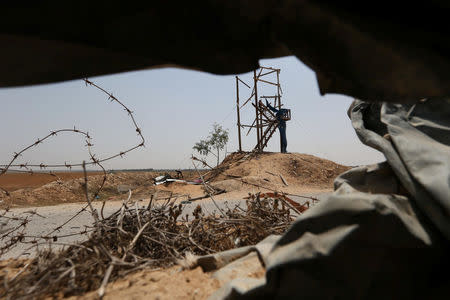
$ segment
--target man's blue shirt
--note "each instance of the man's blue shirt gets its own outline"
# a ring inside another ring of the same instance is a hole
[[[284,110],[282,109],[279,110],[273,107],[268,103],[266,103],[269,109],[275,113],[276,115],[277,120],[279,121],[279,125],[277,125],[281,128],[286,128],[286,121],[282,119],[283,113]]]

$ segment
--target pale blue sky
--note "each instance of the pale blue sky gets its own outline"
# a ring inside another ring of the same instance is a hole
[[[147,142],[145,147],[128,154],[124,159],[116,159],[104,165],[108,168],[188,168],[192,166],[189,159],[194,143],[207,136],[213,123],[217,122],[231,131],[227,151],[234,151],[238,149],[235,104],[235,77],[214,75],[202,72],[171,68],[165,68],[89,78],[96,83],[110,91],[132,110]],[[99,158],[120,152],[139,142],[132,125],[126,114],[117,104],[108,102],[106,96],[92,87],[86,87],[80,79],[69,82],[21,88],[0,88],[1,111],[0,118],[1,131],[0,164],[6,164],[13,153],[55,129],[73,127],[89,131],[93,138],[94,151]],[[335,95],[320,96],[315,74],[295,57],[285,58],[262,60],[260,65],[281,68],[280,78],[283,90],[283,100],[285,107],[291,109],[293,120],[287,124],[288,151],[311,154],[348,165],[368,164],[384,160],[382,155],[362,144],[357,138],[345,112],[353,99],[345,96]],[[62,135],[26,153],[20,162],[49,163],[80,162],[88,159],[83,139],[70,135]],[[244,150],[251,150],[255,143],[255,136],[243,134]],[[279,151],[279,137],[278,131],[266,151]],[[241,112],[243,120],[251,120],[255,111],[249,108]],[[238,75],[244,80],[251,83],[252,73]],[[241,86],[241,99],[251,92]],[[271,91],[261,91],[260,94],[269,94]]]

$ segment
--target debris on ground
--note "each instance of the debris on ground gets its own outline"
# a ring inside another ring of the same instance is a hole
[[[26,298],[63,297],[78,295],[97,290],[100,295],[104,294],[106,283],[142,269],[166,268],[174,265],[188,253],[196,255],[204,255],[244,246],[255,244],[272,234],[282,234],[291,225],[295,216],[287,203],[282,198],[269,198],[256,194],[248,198],[245,209],[238,206],[219,211],[211,215],[205,215],[199,205],[191,215],[182,215],[183,204],[175,204],[172,198],[160,205],[151,202],[145,207],[129,207],[124,203],[120,210],[95,224],[88,240],[80,244],[75,244],[58,253],[43,252],[30,262],[19,275],[11,279],[2,274],[0,280],[5,282],[0,290],[0,297],[8,297],[12,299]]]
[[[178,178],[174,178],[168,174],[166,174],[153,178],[153,185],[157,186],[162,184],[166,184],[166,186],[171,183],[175,182],[184,184],[199,185],[203,183],[203,181],[199,178],[194,179],[190,181]],[[180,171],[176,171],[178,175]],[[182,172],[180,176],[183,178]]]
[[[310,200],[306,201],[302,204],[299,203],[295,201],[283,194],[267,192],[268,193],[261,193],[260,192],[259,197],[264,198],[270,198],[282,201],[284,201],[285,204],[289,206],[295,211],[299,213],[302,213],[307,210],[310,206]],[[251,194],[248,196],[243,198],[246,199],[251,199],[255,196]],[[309,198],[313,201],[319,201],[312,197]]]
[[[156,186],[162,184],[168,184],[173,182],[186,183],[188,182],[185,180],[173,178],[168,174],[164,174],[166,175],[163,175],[153,178],[154,183],[152,184]]]

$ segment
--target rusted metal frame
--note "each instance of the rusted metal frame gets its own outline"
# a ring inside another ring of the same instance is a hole
[[[252,93],[248,99],[242,104],[240,108],[242,109],[253,97],[254,95],[254,91],[253,89]]]
[[[269,118],[264,114],[263,115],[265,118],[262,119],[262,125],[263,127],[272,122],[274,120]]]
[[[259,132],[260,140],[260,150],[262,153],[263,149],[262,146],[261,148],[263,136],[263,126],[265,126],[261,123],[263,123],[261,110],[259,104],[260,104],[258,101],[258,110],[259,124],[259,128],[256,129],[258,129],[260,133]]]
[[[268,111],[273,118],[276,118],[276,115],[263,103],[261,104],[260,102],[260,106],[261,105],[266,109],[264,110]],[[275,107],[277,107],[277,100],[278,96],[264,96],[264,98],[274,98],[275,101],[274,106]]]
[[[275,121],[277,120],[273,118],[270,118],[272,117],[266,115],[266,114],[264,113],[268,111],[261,111],[263,115],[266,119],[264,121],[267,123],[271,123]]]
[[[277,96],[279,101],[279,105],[281,105],[281,92],[282,94],[281,86],[279,82],[279,74],[281,73],[277,72],[277,85],[278,87],[277,92]]]
[[[262,150],[259,148],[260,142],[260,136],[259,123],[258,104],[257,85],[258,78],[257,78],[256,74],[256,70],[254,70],[254,90],[255,108],[256,125],[257,137],[257,150],[260,151]]]
[[[239,148],[239,152],[242,152],[241,135],[241,131],[240,116],[239,97],[239,81],[240,81],[246,85],[245,83],[236,76],[236,93],[237,97],[236,99],[237,117],[238,136]]]
[[[279,86],[279,84],[268,81],[261,79],[256,79],[259,81],[269,84],[276,86]]]
[[[280,69],[278,69],[267,67],[260,67],[259,74],[254,69],[254,84],[252,92],[249,98],[241,105],[239,102],[239,90],[238,85],[240,81],[249,88],[251,87],[243,81],[236,75],[237,95],[238,118],[240,119],[240,111],[253,97],[256,101],[251,105],[255,107],[255,118],[252,125],[243,125],[238,121],[239,132],[241,127],[248,127],[249,129],[246,135],[250,133],[252,128],[255,128],[257,132],[257,144],[254,150],[261,151],[266,147],[268,141],[276,130],[277,126],[274,126],[279,122],[272,120],[276,118],[275,114],[268,109],[261,101],[258,101],[258,95],[257,84],[258,80],[265,83],[277,86],[277,95],[273,96],[262,96],[259,98],[273,98],[275,101],[274,106],[277,107],[277,99],[278,101],[278,109],[281,109],[281,96],[282,90],[279,81],[279,77]],[[260,77],[277,72],[277,83],[275,83],[261,79]],[[270,70],[270,72],[262,73],[264,69]],[[242,146],[240,140],[240,152]],[[271,115],[267,116],[267,111]],[[281,135],[280,137],[280,146],[281,144]],[[262,128],[267,127],[265,130]],[[270,132],[269,136],[266,135]]]
[[[261,77],[271,74],[275,72],[277,72],[277,70],[272,70],[270,71],[260,75],[260,77]]]
[[[262,128],[269,126],[272,122],[273,121],[264,121],[261,125]]]
[[[256,126],[256,128],[259,132],[259,144],[262,145],[263,139],[263,128],[269,124],[267,121],[271,121],[271,119],[263,112],[266,110],[268,111],[266,107],[263,105],[261,101],[259,101],[257,107],[253,102],[252,104],[258,111],[259,123],[260,124]],[[267,120],[263,120],[263,115],[266,119]],[[261,152],[263,149],[264,148],[260,148]],[[267,123],[263,123],[263,121],[266,121],[266,122]]]
[[[250,127],[247,133],[246,134],[247,137],[250,132],[252,128],[256,128],[256,126],[254,126],[254,125],[256,121],[256,120],[255,118],[252,124],[253,125],[247,126],[249,125],[241,125],[244,127]]]
[[[277,107],[277,105],[280,110],[281,106],[277,104],[277,99],[280,99],[281,102],[281,95],[275,95],[273,96],[260,96],[260,98],[273,98],[275,100],[274,107]],[[263,105],[267,110],[268,111],[269,111],[272,116],[275,117],[275,116],[272,111],[270,111],[263,103]]]
[[[267,132],[265,134],[265,139],[262,146],[263,146],[264,149],[266,147],[268,142],[275,132],[277,127],[277,126],[273,124],[277,124],[276,123],[272,123],[272,126],[269,126]],[[270,129],[270,134],[269,132]]]
[[[264,111],[269,112],[272,117],[275,118],[276,118],[276,115],[266,106],[262,103],[260,103],[260,106],[262,106],[264,110]]]
[[[265,121],[266,123],[263,124],[261,123],[262,126],[260,127],[263,127],[270,123],[274,121],[274,118],[272,118],[266,115],[265,112],[268,112],[272,114],[273,117],[273,115],[269,110],[265,109],[260,106],[259,108],[261,115],[265,117],[265,119],[261,119],[261,121]],[[261,103],[260,104],[261,106]]]
[[[255,78],[260,78],[261,76],[261,74],[263,70],[261,67],[258,74],[259,75]]]
[[[262,117],[263,115],[266,119],[270,120],[274,119],[271,117],[273,116],[272,112],[268,109],[267,108],[264,104],[260,103],[259,104],[258,109],[261,114]],[[265,113],[269,113],[269,115],[268,115]]]
[[[261,76],[263,70],[261,67],[257,76],[255,76],[254,81],[255,82],[254,87],[255,96],[256,112],[257,125],[256,127],[257,133],[258,145],[262,144],[261,143],[262,134],[261,117],[259,110],[258,98],[257,91],[257,82]],[[259,151],[263,151],[262,150],[259,145]],[[255,69],[254,75],[256,75],[256,71]]]
[[[273,122],[273,120],[271,119],[266,117],[268,116],[264,115],[266,118],[267,119],[263,119],[262,126],[262,127],[267,126],[269,126],[267,125]]]
[[[269,133],[271,129],[270,128],[277,122],[274,120],[275,116],[260,100],[258,109],[259,109],[261,117],[263,116],[266,118],[263,120],[261,119],[260,127],[259,129],[261,130],[260,137],[261,135],[260,142],[260,148],[262,152],[264,148],[265,148],[269,140],[273,134],[273,132],[271,132],[269,137],[267,139],[267,134]],[[267,111],[272,117],[273,118],[268,117],[266,113]],[[267,127],[266,130],[265,129],[263,133],[263,127]],[[275,128],[274,132],[276,130],[276,126]]]
[[[266,67],[262,66],[259,68],[264,69],[272,70],[279,71],[282,69],[280,69],[270,67]]]
[[[263,128],[273,122],[273,120],[266,118],[268,119],[263,119],[259,126],[250,126],[253,128]],[[249,126],[244,126],[247,127],[251,127]],[[261,136],[262,138],[262,135]]]
[[[241,125],[242,127],[253,128],[258,128],[258,126],[256,125],[251,126],[253,125]]]
[[[279,78],[280,72],[280,70],[277,71],[277,75],[278,91],[278,97],[280,98],[282,93],[283,93],[280,82]]]
[[[266,138],[264,139],[262,147],[264,148],[268,146],[267,145],[274,134],[276,130],[277,131],[276,127],[271,127],[270,130],[270,132],[268,133]]]
[[[261,142],[258,146],[258,143],[254,148],[254,150],[258,150],[260,147],[261,145],[262,147],[263,141],[261,141]]]
[[[278,85],[277,89],[278,104],[278,108],[280,111],[281,107],[281,96],[280,92],[281,90],[281,86],[279,80],[280,70],[278,70],[277,73],[277,81]],[[280,153],[282,150],[282,138],[280,133]],[[277,99],[275,99],[275,103],[277,100]],[[275,104],[276,106],[276,103]]]
[[[260,69],[258,74],[256,77],[256,70],[254,70],[254,85],[253,89],[252,94],[249,98],[242,106],[246,105],[248,102],[254,95],[255,99],[256,106],[258,106],[257,103],[258,96],[257,95],[257,81],[258,79],[261,75],[263,69]],[[257,139],[258,144],[261,142],[260,137],[261,130],[259,128],[260,124],[259,126],[258,110],[259,109],[255,108],[255,119],[256,123]],[[248,133],[247,131],[247,135],[248,135],[250,131],[250,129]]]
[[[262,111],[259,106],[260,103],[258,103],[260,122],[260,126],[262,127],[259,128],[260,132],[260,144],[262,144],[263,130],[263,126],[265,126],[261,123],[263,123],[263,118]],[[263,149],[261,146],[261,151],[263,151]]]
[[[261,146],[262,140],[263,131],[262,120],[262,115],[260,110],[259,112],[259,102],[258,102],[258,106],[260,127],[256,129],[260,130],[259,131],[260,138],[259,142]],[[258,79],[263,76],[262,74],[263,68],[260,68],[260,70],[257,79]],[[263,150],[263,148],[260,148],[261,153]],[[257,87],[255,84],[255,92]],[[257,100],[259,101],[261,100]]]
[[[271,122],[264,132],[260,147],[261,146],[263,150],[266,147],[268,142],[276,130],[277,126],[277,122],[276,121],[272,122]],[[256,147],[255,148],[256,150]]]
[[[242,83],[249,88],[252,88],[242,80],[237,76],[236,75],[237,80],[238,80]]]
[[[253,97],[255,93],[255,85],[252,90],[252,92],[248,99],[242,104],[240,108],[243,108]],[[242,82],[245,84],[243,81]]]

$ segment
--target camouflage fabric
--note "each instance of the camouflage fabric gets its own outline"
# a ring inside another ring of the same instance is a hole
[[[427,99],[412,105],[404,105],[355,101],[349,109],[349,115],[358,136],[363,143],[383,152],[387,161],[374,165],[357,167],[339,176],[335,182],[335,192],[298,218],[289,231],[273,243],[273,249],[261,255],[267,270],[265,280],[243,278],[235,279],[213,295],[211,299],[289,299],[293,298],[346,299],[394,299],[443,298],[449,294],[449,275],[443,272],[450,267],[449,251],[450,229],[450,99]]]

